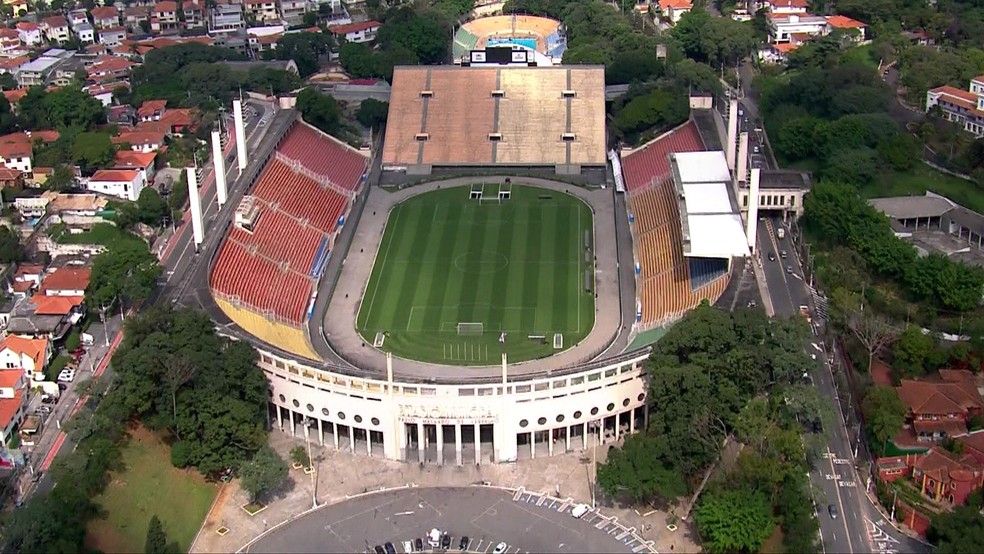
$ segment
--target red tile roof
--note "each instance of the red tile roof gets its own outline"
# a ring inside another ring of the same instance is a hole
[[[368,158],[358,151],[328,135],[303,122],[297,122],[290,130],[276,149],[285,156],[298,162],[313,173],[325,176],[336,187],[345,191],[356,191],[361,185],[362,176],[368,165]]]
[[[15,104],[19,102],[27,93],[29,89],[27,88],[17,88],[19,89],[8,90],[2,91],[9,104]]]
[[[137,170],[121,169],[101,169],[96,171],[90,179],[90,181],[101,182],[131,182],[136,179],[138,174]]]
[[[121,150],[116,153],[114,161],[114,165],[118,168],[138,168],[145,169],[153,165],[157,155],[156,152],[143,153],[131,150]]]
[[[23,173],[19,170],[8,168],[4,166],[0,166],[0,182],[5,182],[13,181],[21,177]]]
[[[0,388],[14,388],[18,383],[22,381],[23,375],[22,369],[15,369],[12,368],[8,369],[4,369],[0,370]]]
[[[980,466],[971,456],[965,456],[959,460],[951,453],[939,447],[933,447],[926,453],[918,458],[912,466],[938,481],[944,482],[953,481],[966,482],[974,480],[974,473],[982,471]]]
[[[51,16],[43,19],[42,22],[50,28],[67,27],[68,23],[64,17],[56,15],[57,16]]]
[[[688,0],[659,0],[659,6],[663,9],[690,9],[693,7],[692,3]]]
[[[25,134],[32,140],[40,140],[45,143],[49,143],[57,141],[60,137],[60,133],[56,130],[50,129],[42,130],[26,131]]]
[[[655,182],[661,181],[670,175],[669,153],[694,152],[706,150],[694,123],[690,121],[661,136],[638,149],[622,157],[623,173],[627,190],[631,193],[649,186]]]
[[[955,438],[956,440],[964,444],[966,448],[970,448],[977,451],[980,455],[984,456],[984,430],[978,430]]]
[[[36,339],[26,338],[15,335],[7,335],[0,343],[0,351],[8,349],[20,355],[26,355],[34,361],[35,369],[40,371],[44,366],[47,353],[48,343],[48,339]]]
[[[380,27],[381,23],[371,20],[369,21],[352,23],[343,25],[334,26],[329,28],[332,33],[338,35],[343,35]]]
[[[18,30],[22,30],[26,32],[35,31],[40,29],[40,27],[37,23],[24,21],[20,21],[15,25]]]
[[[783,54],[786,54],[799,48],[800,44],[786,43],[781,43],[779,44],[774,44],[772,47],[779,52]]]
[[[41,284],[41,291],[85,290],[90,282],[91,276],[91,269],[87,268],[60,268],[45,277]]]
[[[0,136],[0,157],[6,159],[28,157],[32,156],[32,140],[24,133],[11,133],[7,135]]]
[[[114,73],[128,70],[137,65],[131,61],[121,57],[115,56],[103,56],[88,68],[88,74],[92,76],[99,73]]]
[[[154,13],[177,12],[177,3],[169,0],[164,0],[166,1],[159,2],[155,4],[153,9]]]
[[[14,292],[26,293],[31,291],[35,284],[31,281],[17,281],[13,283],[12,288]]]
[[[131,145],[160,145],[164,143],[164,133],[157,131],[132,131],[128,132],[122,132],[115,137],[112,137],[112,143],[117,144],[127,143]]]
[[[832,27],[844,29],[862,29],[866,27],[864,23],[842,15],[827,16],[827,23]]]
[[[0,38],[11,39],[15,39],[19,40],[19,34],[17,30],[9,28],[0,28]]]
[[[39,293],[34,295],[30,300],[36,305],[35,314],[40,315],[56,315],[65,316],[69,314],[75,306],[81,305],[84,300],[84,296],[47,296]]]
[[[0,399],[0,428],[5,428],[10,424],[14,417],[23,405],[23,390],[17,390],[13,399]]]
[[[159,112],[163,112],[165,109],[167,104],[167,100],[148,100],[143,102],[137,111],[138,116],[143,117],[150,117]]]
[[[971,409],[984,410],[984,403],[973,384],[968,388],[966,382],[962,381],[959,371],[952,371],[940,376],[947,382],[934,382],[907,380],[902,380],[897,390],[904,405],[915,415],[929,415],[964,414]]]
[[[90,12],[95,20],[101,20],[118,18],[119,12],[114,6],[101,6],[93,8]]]
[[[768,3],[774,8],[809,8],[808,0],[770,0]]]

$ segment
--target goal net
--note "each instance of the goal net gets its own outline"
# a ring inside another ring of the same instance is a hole
[[[476,322],[459,322],[457,325],[457,331],[458,335],[469,336],[481,336],[484,332],[484,323]]]

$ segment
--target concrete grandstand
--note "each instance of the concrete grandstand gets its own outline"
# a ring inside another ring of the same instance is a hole
[[[731,258],[748,254],[745,238],[727,182],[731,180],[722,152],[708,152],[695,123],[690,121],[636,149],[623,151],[621,161],[633,236],[638,297],[635,330],[640,331],[671,323],[704,301],[716,302],[728,285]]]
[[[209,280],[210,290],[218,306],[230,319],[249,333],[279,348],[313,359],[317,359],[307,340],[303,326],[309,314],[316,286],[334,245],[334,241],[361,186],[368,159],[361,153],[308,125],[298,120],[285,135],[248,196],[244,197],[236,213],[236,220],[218,253]]]
[[[550,168],[558,174],[580,175],[587,171],[604,171],[606,164],[605,141],[604,70],[601,66],[558,66],[539,68],[509,67],[440,67],[402,66],[395,69],[382,160],[383,171],[413,175],[427,175],[440,168],[485,167]]]
[[[560,21],[542,17],[522,15],[506,15],[480,18],[463,24],[456,32],[452,46],[452,52],[455,63],[459,63],[470,51],[498,45],[511,45],[532,50],[556,64],[561,63],[566,47],[566,37]]]

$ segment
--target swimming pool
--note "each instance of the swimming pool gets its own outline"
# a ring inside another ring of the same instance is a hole
[[[536,51],[537,41],[535,38],[522,38],[500,37],[490,37],[487,42],[487,46],[493,46],[513,44],[525,47]]]

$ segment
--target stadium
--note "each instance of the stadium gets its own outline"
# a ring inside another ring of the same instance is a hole
[[[452,45],[452,54],[455,64],[467,63],[472,52],[482,52],[490,47],[505,46],[531,51],[538,66],[560,64],[566,48],[566,36],[562,24],[558,21],[548,18],[523,15],[505,15],[480,18],[464,23],[455,33]]]
[[[222,332],[256,345],[259,365],[270,380],[270,423],[285,432],[304,436],[324,446],[414,463],[459,464],[501,463],[577,450],[614,441],[647,425],[646,366],[651,349],[633,341],[642,334],[661,330],[704,301],[716,302],[727,290],[736,261],[749,254],[732,187],[733,179],[714,129],[693,119],[634,151],[605,151],[603,67],[397,67],[383,147],[368,156],[305,124],[293,110],[282,109],[270,126],[273,147],[253,153],[250,163],[260,166],[214,251],[207,253],[207,305]],[[480,169],[471,175],[425,175],[415,183],[390,186],[378,175],[439,162]],[[601,185],[529,175],[515,169],[539,165],[561,168],[563,176],[578,177],[572,167],[593,166],[610,177]],[[467,90],[480,102],[460,102]],[[558,140],[575,127],[575,141]],[[489,141],[488,132],[502,132],[501,140]],[[421,131],[431,134],[427,141],[414,140]]]

